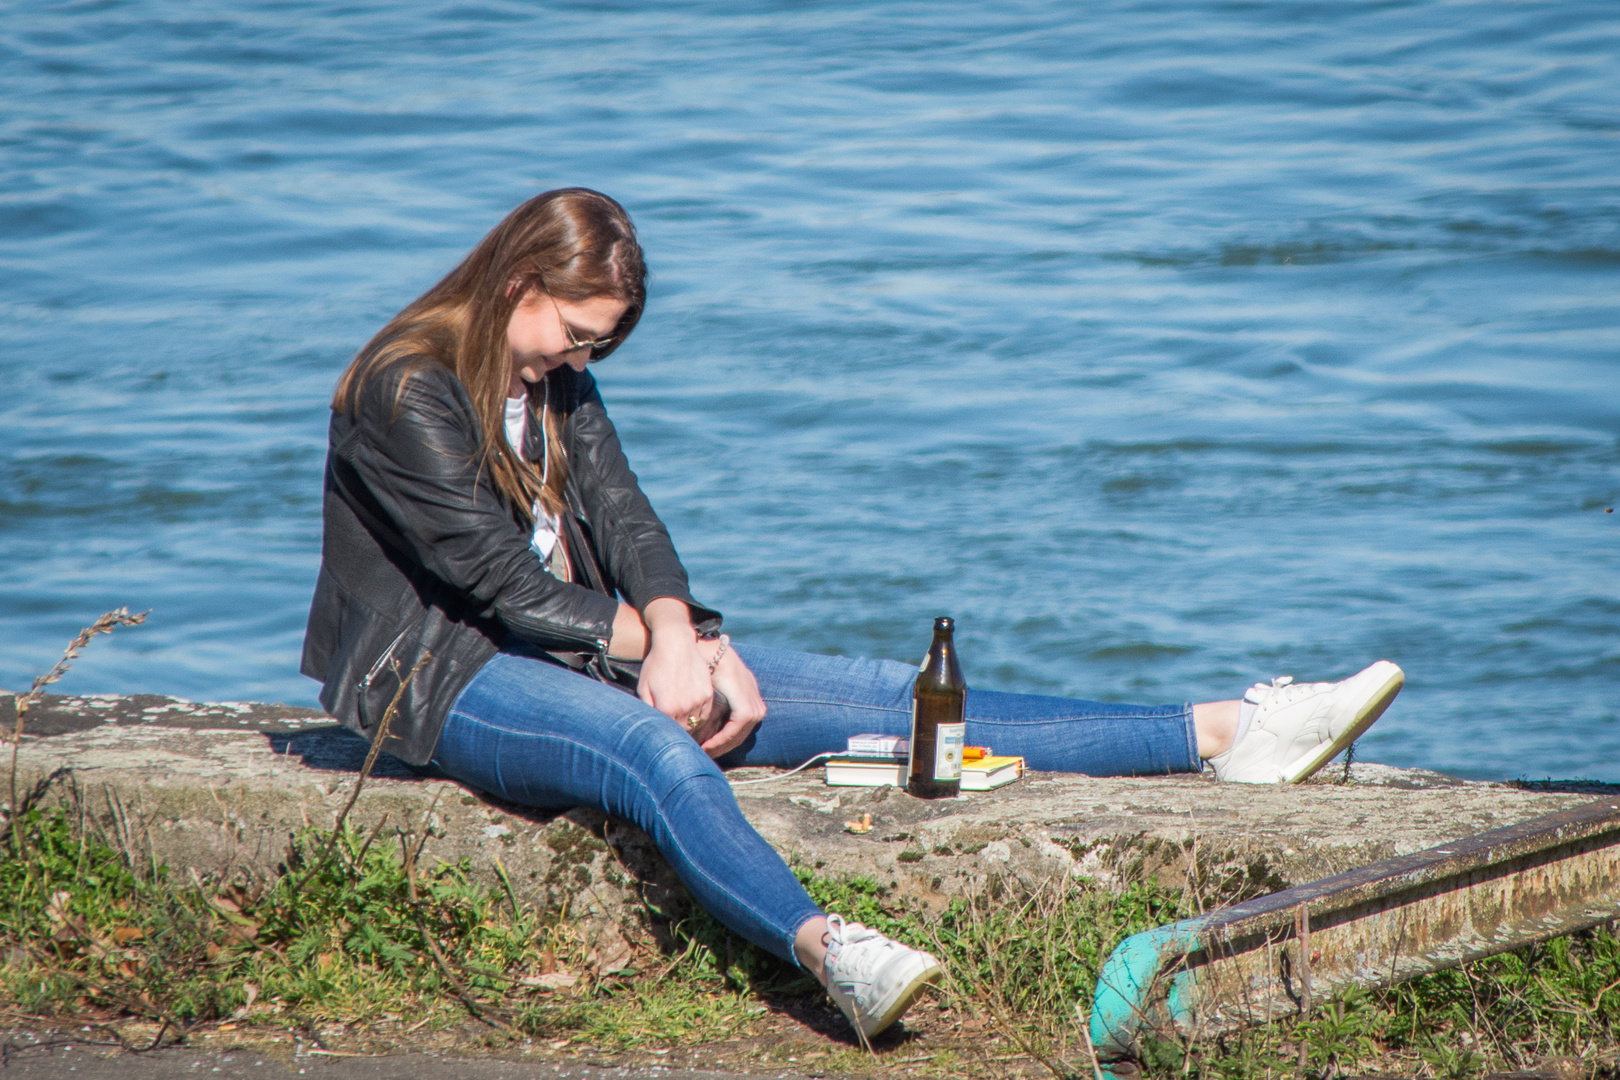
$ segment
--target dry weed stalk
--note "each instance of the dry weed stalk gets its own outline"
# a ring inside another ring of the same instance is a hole
[[[368,752],[349,798],[336,819],[332,831],[334,837],[341,832],[347,817],[358,799],[362,788],[374,767],[384,742],[392,735],[391,728],[401,700],[421,669],[432,657],[432,653],[425,650],[408,673],[404,676],[389,703],[381,720],[374,731]]]
[[[63,677],[82,651],[96,635],[111,632],[119,626],[131,626],[143,623],[150,611],[131,615],[126,606],[103,614],[94,623],[82,629],[66,648],[62,656],[47,673],[35,679],[29,691],[16,699],[14,727],[12,734],[13,749],[10,770],[10,820],[14,823],[21,811],[18,798],[18,757],[26,712],[39,698],[45,687],[58,681]],[[12,827],[13,843],[21,857],[21,832]]]
[[[421,669],[432,657],[431,652],[424,652],[400,683],[373,733],[368,753],[347,800],[334,821],[325,850],[321,857],[312,861],[301,879],[296,882],[292,891],[299,891],[322,870],[325,864],[339,857],[342,837],[348,815],[357,802],[362,789],[375,765],[383,744],[391,734],[392,723],[397,713],[399,703]],[[372,835],[373,840],[386,820],[382,821]],[[366,848],[370,846],[372,840],[366,840]],[[397,675],[397,664],[394,669]]]
[[[1104,1080],[1104,1076],[1099,1058],[1090,1034],[1090,1017],[1080,1004],[1076,1002],[1075,1011],[1079,1027],[1084,1039],[1084,1043],[1092,1069],[1094,1080]]]

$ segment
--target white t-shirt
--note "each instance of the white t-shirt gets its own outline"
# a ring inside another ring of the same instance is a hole
[[[533,504],[534,529],[531,541],[531,547],[548,570],[552,570],[552,555],[558,544],[561,523],[538,500]],[[521,456],[525,440],[528,414],[528,401],[526,397],[510,398],[506,398],[504,423],[508,442]]]

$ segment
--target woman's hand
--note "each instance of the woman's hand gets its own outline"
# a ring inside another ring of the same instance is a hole
[[[713,758],[718,758],[741,744],[766,715],[766,707],[753,674],[735,652],[727,648],[712,676],[713,689],[725,695],[731,706],[731,712],[725,724],[712,734],[700,730],[702,749]],[[718,643],[700,642],[700,648],[704,649],[705,669],[719,647]]]
[[[714,696],[708,670],[708,659],[700,648],[685,603],[671,598],[660,598],[649,603],[642,616],[651,639],[643,661],[637,692],[639,698],[690,730],[702,726],[690,723],[692,717],[707,719]]]

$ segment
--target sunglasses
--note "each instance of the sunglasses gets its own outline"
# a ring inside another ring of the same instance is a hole
[[[551,301],[568,344],[568,351],[575,351],[588,348],[590,352],[587,362],[594,362],[607,356],[619,342],[619,335],[615,333],[601,338],[582,338],[576,335],[575,331],[562,316],[553,296],[545,286],[543,279],[538,279],[542,290]]]

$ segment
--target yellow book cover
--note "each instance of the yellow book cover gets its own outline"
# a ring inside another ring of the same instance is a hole
[[[1018,756],[992,755],[975,760],[964,761],[962,766],[961,789],[965,791],[989,790],[1012,782],[1022,777],[1025,767],[1024,757]]]

